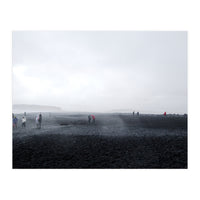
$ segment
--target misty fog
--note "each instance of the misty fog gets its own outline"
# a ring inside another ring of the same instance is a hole
[[[57,106],[66,111],[113,112],[126,112],[139,111],[145,113],[162,113],[165,111],[168,113],[187,113],[187,32],[150,32],[146,31],[142,32],[128,31],[14,31],[12,36],[13,38],[12,57],[13,71],[13,104],[29,104]]]

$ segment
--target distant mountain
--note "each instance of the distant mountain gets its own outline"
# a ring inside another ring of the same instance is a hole
[[[13,107],[13,112],[58,112],[62,111],[61,108],[54,106],[39,105],[35,105],[21,104],[14,104]]]

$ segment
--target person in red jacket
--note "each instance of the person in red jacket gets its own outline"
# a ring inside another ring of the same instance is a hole
[[[91,115],[92,119],[92,123],[95,123],[95,116],[93,115]]]
[[[164,112],[164,116],[166,116],[166,112]]]

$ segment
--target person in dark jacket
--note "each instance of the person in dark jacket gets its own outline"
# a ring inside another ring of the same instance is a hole
[[[91,122],[91,115],[88,115],[88,124],[92,123]]]
[[[40,112],[38,121],[39,123],[39,128],[41,128],[42,118],[42,114]]]
[[[13,127],[16,128],[17,128],[17,126],[18,120],[16,116],[15,116],[13,120]]]

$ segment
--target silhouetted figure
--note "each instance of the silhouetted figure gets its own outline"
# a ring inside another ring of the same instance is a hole
[[[137,112],[137,116],[139,116],[139,112]]]
[[[92,123],[95,124],[95,116],[94,115],[90,115],[92,116]]]
[[[39,124],[39,128],[41,128],[42,120],[42,114],[40,112],[39,116],[39,120],[38,118]]]
[[[91,115],[88,115],[88,124],[92,123],[91,122]]]
[[[133,117],[135,114],[135,112],[133,112]]]

